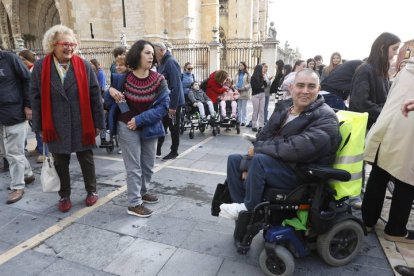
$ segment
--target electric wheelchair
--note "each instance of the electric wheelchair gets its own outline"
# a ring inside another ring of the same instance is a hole
[[[352,214],[352,208],[346,203],[348,196],[335,201],[335,191],[329,184],[330,180],[348,181],[351,176],[347,171],[321,166],[298,167],[298,172],[304,184],[291,191],[269,188],[265,189],[262,202],[250,211],[241,211],[236,221],[234,233],[234,243],[239,254],[247,254],[253,238],[262,230],[265,244],[259,258],[259,264],[265,275],[293,275],[295,267],[294,257],[298,258],[308,256],[312,249],[316,249],[320,256],[328,265],[335,266],[345,265],[352,261],[358,254],[361,248],[364,236],[367,232],[363,222]],[[224,203],[232,203],[226,182],[222,184],[218,184],[212,201],[211,214],[218,217],[220,210],[220,205]]]

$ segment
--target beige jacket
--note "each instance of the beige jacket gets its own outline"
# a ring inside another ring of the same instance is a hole
[[[240,95],[239,99],[243,99],[248,100],[251,98],[251,90],[250,81],[251,77],[249,73],[245,74],[244,75],[243,82],[243,86],[242,88],[238,88],[236,87],[240,94]],[[237,73],[234,78],[233,80],[235,85],[237,86],[238,78],[239,73]]]
[[[402,104],[405,100],[414,98],[414,58],[411,58],[406,66],[395,79],[391,88],[386,102],[376,122],[372,127],[369,132],[366,139],[366,148],[364,154],[364,161],[373,162],[378,151],[377,165],[401,181],[414,186],[414,147],[413,143],[414,133],[414,112],[409,113],[408,118],[404,117],[401,112],[401,108]]]

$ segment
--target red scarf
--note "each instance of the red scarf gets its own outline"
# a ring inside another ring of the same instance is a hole
[[[73,67],[77,83],[82,129],[82,145],[95,145],[95,130],[91,112],[88,81],[86,70],[86,67],[83,61],[80,57],[73,55],[71,59],[71,63]],[[51,91],[51,63],[53,58],[51,54],[49,54],[44,59],[42,63],[41,86],[41,100],[42,122],[42,136],[45,143],[51,142],[59,139],[58,134],[55,129],[52,114]]]

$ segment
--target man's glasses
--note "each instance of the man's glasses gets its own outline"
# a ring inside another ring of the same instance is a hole
[[[63,42],[56,42],[55,45],[59,45],[67,49],[68,48],[75,48],[77,45],[77,43]]]

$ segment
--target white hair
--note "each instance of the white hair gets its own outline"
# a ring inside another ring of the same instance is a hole
[[[154,48],[157,48],[163,50],[167,50],[167,48],[165,44],[161,42],[154,42],[156,43],[152,43]]]
[[[56,43],[58,39],[61,34],[69,35],[70,36],[73,43],[77,43],[77,41],[74,33],[73,30],[63,25],[59,24],[52,27],[45,32],[42,42],[43,50],[47,53],[52,53],[54,49]]]

